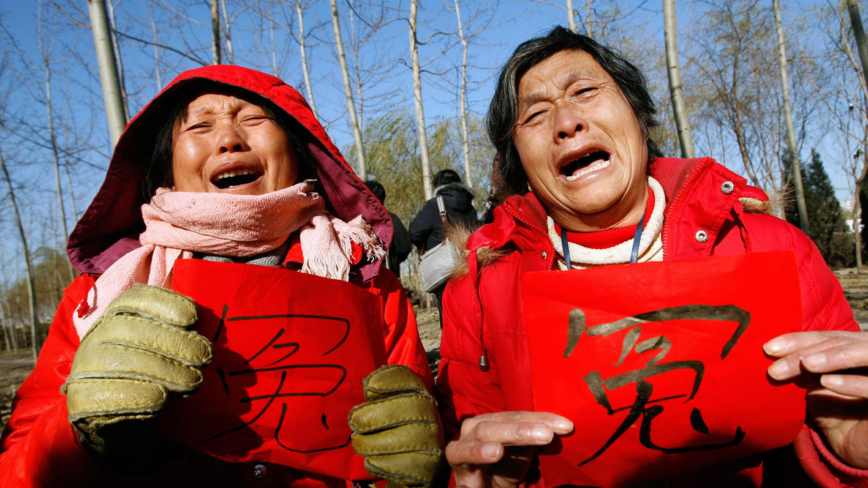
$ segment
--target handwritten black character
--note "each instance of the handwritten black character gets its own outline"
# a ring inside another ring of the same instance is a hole
[[[278,342],[287,331],[282,327],[260,350],[244,361],[250,367],[225,373],[221,368],[216,369],[225,393],[229,395],[231,378],[246,375],[254,375],[265,372],[282,371],[276,388],[264,394],[244,396],[239,402],[246,403],[265,402],[253,418],[247,422],[217,434],[202,442],[209,442],[249,426],[261,418],[276,403],[281,403],[281,413],[274,435],[277,444],[288,451],[303,453],[309,453],[344,448],[350,443],[350,437],[336,445],[306,449],[283,441],[280,435],[285,423],[288,409],[287,401],[292,397],[319,396],[325,397],[335,392],[346,379],[347,373],[343,366],[335,364],[293,364],[292,357],[301,350],[302,345],[297,342]],[[279,315],[248,316],[227,318],[228,307],[224,307],[222,317],[212,342],[216,342],[222,331],[225,322],[296,318],[326,320],[345,329],[337,344],[322,353],[323,358],[339,349],[347,340],[350,330],[349,321],[343,318],[325,316],[292,314]],[[287,373],[293,370],[305,370],[333,373],[325,376],[334,376],[333,384],[324,381],[317,383],[323,386],[319,391],[296,391],[292,386],[287,384]],[[330,430],[326,414],[322,413],[320,420],[325,430]],[[268,361],[265,356],[275,356],[281,354],[279,358]],[[276,351],[277,354],[267,355],[268,351]],[[265,363],[254,367],[254,362]],[[296,442],[303,439],[292,439]]]
[[[661,335],[639,342],[642,324],[675,320],[709,320],[727,322],[735,322],[739,325],[721,349],[721,359],[725,359],[750,324],[750,313],[736,306],[686,305],[643,313],[616,321],[587,328],[585,313],[580,309],[573,309],[569,314],[568,333],[564,357],[569,358],[582,336],[607,336],[628,329],[623,338],[620,357],[614,364],[615,368],[621,364],[631,352],[639,354],[654,350],[660,351],[657,355],[647,361],[644,368],[604,379],[598,371],[591,371],[584,378],[597,403],[606,409],[609,416],[628,409],[627,416],[612,435],[596,453],[581,462],[579,466],[589,463],[601,455],[641,417],[640,442],[643,446],[669,454],[720,449],[739,444],[745,438],[745,432],[738,426],[731,441],[723,443],[673,447],[658,446],[651,438],[652,421],[665,410],[660,403],[686,397],[685,403],[691,401],[699,390],[706,367],[701,361],[687,360],[660,363],[672,347],[671,340]],[[693,370],[694,378],[690,393],[652,399],[653,385],[648,379],[677,370]],[[635,383],[636,396],[632,405],[620,408],[612,408],[606,390],[611,391]],[[691,412],[691,428],[703,434],[708,434],[709,430],[698,407]]]

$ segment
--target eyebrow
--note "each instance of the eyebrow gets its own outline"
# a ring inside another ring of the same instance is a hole
[[[568,86],[581,79],[586,79],[593,78],[592,73],[585,69],[577,68],[569,71],[559,76],[556,85],[563,86]],[[520,98],[519,102],[519,106],[528,107],[548,97],[547,96],[545,91],[534,91]]]

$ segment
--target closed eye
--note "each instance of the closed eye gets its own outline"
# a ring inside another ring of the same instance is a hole
[[[541,116],[541,115],[545,112],[541,110],[533,113],[529,116],[525,118],[523,124],[527,124],[530,123]]]
[[[206,129],[211,126],[207,123],[203,122],[199,123],[186,127],[185,131],[194,131],[199,130]]]

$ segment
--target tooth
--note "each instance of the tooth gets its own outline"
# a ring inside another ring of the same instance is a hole
[[[600,163],[595,163],[590,166],[583,169],[566,178],[570,182],[574,181],[582,176],[598,170],[603,169],[609,166],[611,160],[607,159]]]

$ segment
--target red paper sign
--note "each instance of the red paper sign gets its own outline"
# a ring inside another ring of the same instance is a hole
[[[264,461],[343,479],[372,479],[351,446],[347,418],[350,408],[364,402],[361,379],[385,362],[381,312],[378,299],[358,286],[279,268],[184,259],[174,265],[172,289],[195,300],[200,318],[196,330],[213,342],[214,358],[203,371],[204,381],[201,390],[190,398],[171,402],[160,423],[165,438],[229,462]]]
[[[765,371],[772,361],[763,354],[762,344],[779,335],[801,330],[799,281],[793,252],[777,252],[728,257],[604,267],[564,272],[540,272],[523,274],[523,316],[526,327],[536,409],[566,416],[575,423],[575,431],[542,451],[541,466],[547,485],[620,486],[652,480],[769,450],[791,443],[805,420],[804,391],[792,384],[774,386]]]

